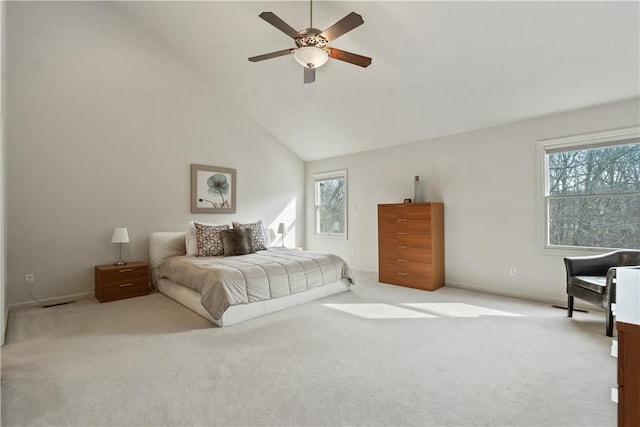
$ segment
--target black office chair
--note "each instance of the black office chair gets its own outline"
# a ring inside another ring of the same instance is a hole
[[[574,298],[577,298],[606,309],[606,336],[613,336],[614,317],[611,306],[615,302],[616,286],[616,267],[629,266],[640,266],[640,250],[618,250],[604,254],[591,256],[568,257],[564,258],[567,277],[567,290],[568,298],[567,317],[573,317]]]

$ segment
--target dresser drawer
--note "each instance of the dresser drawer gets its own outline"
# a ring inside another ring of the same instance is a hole
[[[382,258],[396,260],[400,259],[425,263],[431,263],[431,251],[429,248],[411,247],[404,245],[398,245],[394,246],[379,246],[379,257]]]
[[[379,276],[379,282],[385,283],[421,289],[428,290],[435,290],[441,286],[435,286],[431,277],[431,276],[394,273],[386,271],[380,271]]]
[[[398,259],[383,259],[379,266],[379,270],[397,273],[401,275],[405,275],[409,274],[414,275],[429,275],[431,272],[431,264],[428,263],[411,261]]]
[[[431,238],[429,233],[416,233],[408,234],[404,232],[383,232],[378,235],[380,245],[389,246],[404,246],[416,248],[431,248]]]
[[[400,219],[431,220],[431,214],[430,209],[425,208],[427,205],[421,205],[400,204],[396,205],[384,205],[378,207],[378,221],[390,219],[391,220]]]
[[[429,234],[431,229],[431,220],[420,220],[398,219],[396,220],[388,220],[380,221],[378,228],[379,232],[391,232],[413,234],[411,233]]]

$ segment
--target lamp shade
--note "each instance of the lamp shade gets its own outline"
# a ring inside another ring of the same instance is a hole
[[[122,228],[115,228],[113,234],[111,242],[114,243],[126,243],[130,242],[126,226]]]
[[[279,223],[277,232],[280,234],[284,234],[286,232],[286,228],[284,223]]]
[[[328,61],[328,54],[323,50],[319,48],[312,46],[308,46],[304,47],[301,47],[294,52],[294,57],[298,63],[302,65],[307,68],[318,68],[323,65]]]

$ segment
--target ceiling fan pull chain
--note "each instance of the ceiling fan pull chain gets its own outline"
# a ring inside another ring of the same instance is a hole
[[[310,28],[313,28],[313,0],[310,0]]]

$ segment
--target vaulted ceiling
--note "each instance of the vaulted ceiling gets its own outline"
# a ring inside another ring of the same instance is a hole
[[[366,23],[332,42],[334,47],[374,58],[367,69],[333,59],[317,70],[315,84],[303,84],[303,69],[290,55],[252,64],[246,58],[295,46],[293,40],[257,16],[263,11],[272,11],[297,30],[309,27],[309,1],[190,1],[134,2],[118,2],[122,11],[152,33],[208,81],[216,92],[239,108],[306,161],[310,161],[488,127],[552,113],[638,97],[640,93],[640,2],[537,2],[313,1],[313,27],[323,30],[354,10],[361,15]]]

